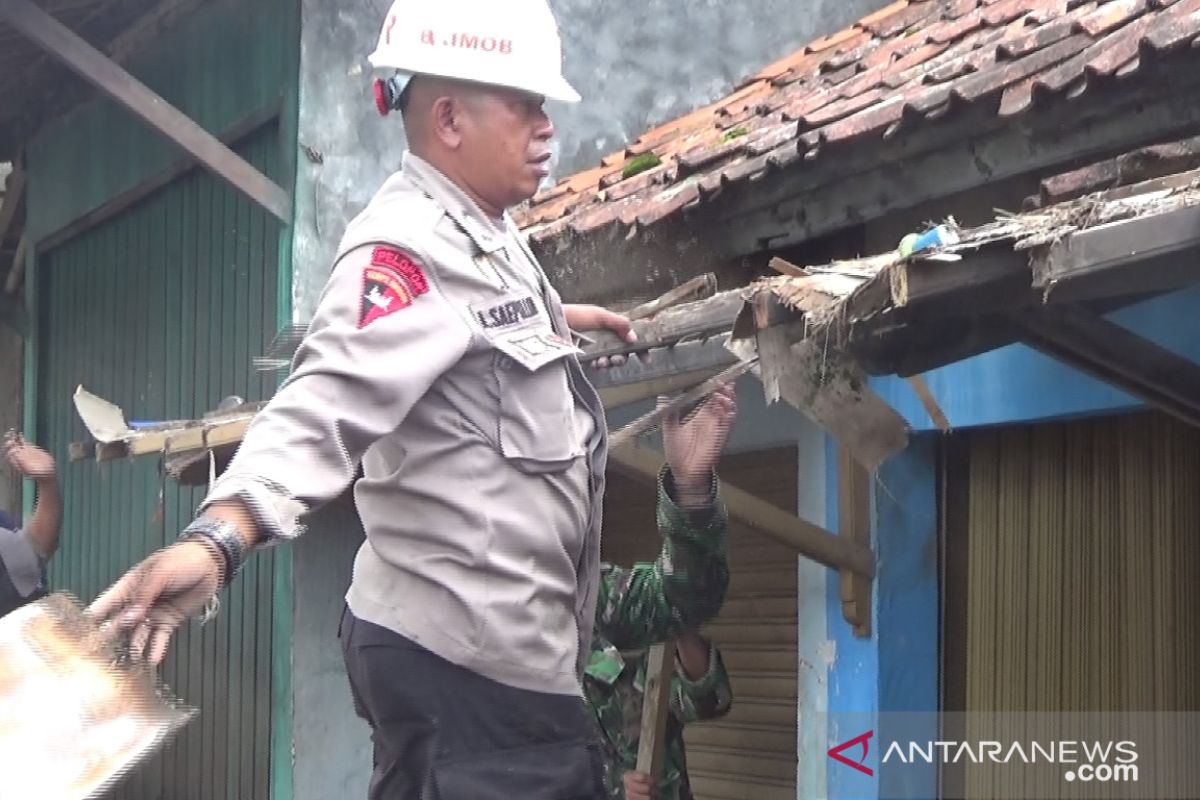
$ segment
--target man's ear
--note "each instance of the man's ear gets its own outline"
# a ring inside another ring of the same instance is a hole
[[[431,108],[431,120],[434,134],[447,148],[456,149],[461,145],[462,138],[461,125],[462,106],[457,99],[450,96],[443,96],[436,99]]]

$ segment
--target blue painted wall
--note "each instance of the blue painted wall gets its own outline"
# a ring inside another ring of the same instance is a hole
[[[829,676],[828,707],[828,743],[830,747],[873,730],[874,736],[869,742],[869,764],[878,765],[880,741],[888,734],[891,713],[936,710],[938,706],[938,554],[936,476],[936,441],[932,435],[916,436],[904,452],[883,465],[875,477],[871,493],[873,547],[877,556],[877,575],[872,594],[872,636],[858,638],[843,616],[837,571],[828,571],[826,600],[827,634],[837,651]],[[826,763],[828,797],[846,800],[853,798],[936,796],[936,772],[931,768],[926,774],[909,768],[902,776],[877,768],[871,777],[831,760]],[[836,446],[831,440],[826,443],[827,527],[836,532],[838,524]],[[845,755],[855,761],[862,752],[856,750]],[[909,722],[905,728],[905,736],[916,734]],[[930,740],[936,739],[937,730],[924,731]]]
[[[868,638],[857,637],[843,615],[838,571],[827,570],[826,635],[835,653],[829,672],[827,706],[828,745],[832,747],[877,727],[880,698],[880,679],[878,606],[879,586],[890,574],[890,570],[879,570],[872,594],[872,635]],[[828,797],[842,800],[850,798],[870,798],[878,795],[878,774],[868,777],[844,765],[832,761],[826,765]],[[826,439],[826,529],[837,532],[839,526],[837,448],[832,439]],[[873,539],[879,536],[877,518],[872,513]],[[907,451],[896,458],[904,461]],[[856,754],[847,753],[847,757],[856,758]]]
[[[837,650],[829,676],[829,742],[831,746],[874,728],[876,748],[891,712],[938,710],[938,635],[937,438],[932,421],[906,381],[893,377],[872,379],[873,387],[904,416],[916,432],[909,447],[880,468],[873,486],[873,545],[877,553],[878,573],[873,594],[873,633],[870,639],[857,639],[843,618],[836,572],[828,572],[826,634]],[[1021,345],[1014,345],[924,374],[930,389],[955,429],[1022,423],[1128,411],[1142,406],[1136,399]],[[1183,356],[1200,361],[1200,288],[1192,288],[1122,309],[1107,318]],[[883,769],[870,778],[844,765],[828,761],[828,797],[936,796],[936,773],[906,773],[902,787],[898,776]],[[826,442],[826,525],[831,530],[838,528],[836,447]],[[924,734],[935,740],[936,730]]]

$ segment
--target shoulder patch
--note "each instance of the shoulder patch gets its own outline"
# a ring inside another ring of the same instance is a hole
[[[409,306],[415,297],[428,292],[428,281],[422,269],[406,254],[396,248],[379,246],[373,249],[370,266],[364,267],[358,328],[362,329],[370,323]]]

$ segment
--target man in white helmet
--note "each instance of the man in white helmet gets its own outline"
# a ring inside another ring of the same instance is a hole
[[[372,726],[375,757],[371,800],[566,800],[602,796],[601,760],[580,692],[580,676],[589,651],[597,585],[607,432],[602,407],[579,362],[571,332],[606,327],[632,341],[628,320],[594,306],[563,306],[505,210],[530,197],[546,174],[553,128],[543,109],[543,98],[579,99],[561,74],[559,34],[545,0],[397,0],[386,18],[372,64],[392,72],[376,89],[381,111],[402,110],[410,150],[364,211],[347,228],[317,311],[285,383],[249,429],[239,451],[178,543],[145,559],[92,605],[95,616],[116,619],[158,662],[175,627],[229,584],[250,551],[298,536],[301,516],[338,495],[363,470],[353,489],[367,538],[357,556],[340,633],[357,710]]]

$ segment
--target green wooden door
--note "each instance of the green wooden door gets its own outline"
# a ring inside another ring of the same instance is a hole
[[[38,281],[38,437],[61,463],[66,507],[62,543],[49,571],[52,587],[89,601],[134,562],[174,539],[202,498],[203,490],[182,489],[163,477],[156,459],[68,463],[68,444],[88,438],[71,402],[78,384],[122,406],[129,421],[191,418],[201,414],[232,393],[253,401],[270,395],[275,375],[254,373],[250,359],[262,352],[277,324],[278,223],[205,171],[194,170],[114,217],[41,256]],[[175,693],[202,712],[161,756],[129,777],[114,796],[126,798],[265,800],[269,797],[271,715],[272,556],[258,555],[222,599],[220,615],[202,629],[190,622],[174,640],[161,675]],[[278,128],[270,123],[243,139],[235,149],[267,175],[278,175]]]

